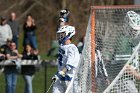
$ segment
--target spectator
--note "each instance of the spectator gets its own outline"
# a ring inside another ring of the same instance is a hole
[[[10,46],[12,42],[13,41],[8,39],[6,43],[7,44],[2,45],[1,48],[1,52],[4,54],[6,54],[6,51],[10,49]]]
[[[37,50],[37,44],[35,32],[36,30],[36,26],[35,21],[32,16],[31,14],[28,14],[25,22],[23,27],[24,31],[24,38],[23,45],[26,46],[26,44],[30,44],[33,48],[35,50]]]
[[[5,92],[6,91],[5,93],[15,93],[17,79],[18,69],[17,71],[16,65],[6,65],[8,66],[5,66],[4,72],[5,78],[6,86],[5,90],[6,88]],[[5,53],[7,59],[12,61],[13,63],[13,64],[17,63],[15,61],[18,57],[19,59],[19,54],[16,48],[16,44],[13,42],[11,42],[10,47],[10,48],[5,51],[6,55]]]
[[[5,59],[5,57],[6,51],[10,49],[10,45],[12,41],[8,39],[6,44],[2,45],[0,48],[0,56],[1,54],[0,59],[1,61]]]
[[[10,20],[9,18],[8,23],[10,26],[11,27],[13,36],[12,41],[16,43],[17,48],[18,50],[18,45],[19,31],[19,24],[17,20],[16,19],[16,13],[14,12],[13,11],[10,15]]]
[[[24,93],[33,93],[32,85],[32,81],[35,73],[35,66],[31,65],[27,65],[29,66],[22,66],[22,70],[21,71],[23,72],[20,72],[24,75],[23,76],[25,83],[25,88]],[[22,55],[22,59],[25,60],[38,60],[38,56],[36,52],[34,52],[34,51],[31,46],[32,45],[27,44],[24,51],[23,51]]]
[[[5,59],[5,55],[1,53],[0,54],[0,61],[3,61]]]
[[[12,36],[12,31],[9,25],[6,23],[7,21],[6,17],[1,17],[1,18],[0,22],[1,20],[0,26],[0,46],[4,45],[5,44],[6,44],[7,39],[10,39],[11,41],[13,34]]]

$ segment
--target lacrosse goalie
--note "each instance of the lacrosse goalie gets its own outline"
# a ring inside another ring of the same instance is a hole
[[[135,56],[132,61],[133,62],[128,63],[130,64],[126,66],[126,72],[130,75],[133,77],[131,79],[126,81],[126,86],[130,93],[138,93],[138,91],[136,87],[136,80],[140,80],[139,65],[139,54],[138,52],[133,56]],[[140,42],[139,37],[140,39],[140,15],[137,13],[133,11],[128,11],[126,15],[126,20],[128,24],[133,30],[132,30],[134,35],[133,39],[133,43],[135,44],[132,44],[136,46],[134,47],[133,48],[133,52],[137,46]]]

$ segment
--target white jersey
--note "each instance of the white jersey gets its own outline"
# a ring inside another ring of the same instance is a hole
[[[69,45],[64,45],[60,46],[59,50],[58,61],[58,71],[60,71],[64,68],[68,68],[67,69],[65,77],[60,77],[59,76],[60,80],[64,80],[68,81],[66,80],[70,81],[74,75],[80,59],[80,57],[78,49],[74,44],[67,44]]]

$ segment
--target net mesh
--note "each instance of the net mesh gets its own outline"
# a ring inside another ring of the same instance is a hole
[[[133,64],[137,64],[133,66],[137,68],[135,69],[139,69],[138,66],[138,53],[139,48],[136,49],[136,52],[134,52],[134,50],[136,46],[137,46],[139,42],[139,38],[137,35],[137,33],[138,31],[132,28],[129,23],[129,18],[126,16],[128,11],[134,11],[139,14],[140,14],[140,7],[136,7],[132,6],[127,7],[123,6],[124,7],[105,7],[95,8],[96,15],[95,16],[95,38],[97,46],[97,48],[101,51],[103,55],[103,59],[107,70],[108,76],[109,81],[110,79],[111,84],[108,84],[108,86],[112,85],[113,86],[109,87],[105,93],[138,93],[138,91],[133,91],[137,89],[136,88],[135,86],[131,87],[133,86],[131,85],[137,85],[135,81],[136,81],[134,76],[129,74],[123,69],[125,65],[131,57],[131,61],[128,62],[131,62]],[[101,85],[107,85],[106,84],[102,82],[101,84],[99,81],[100,85],[99,83],[100,86],[97,87],[97,93],[102,93],[106,87]],[[100,81],[103,81],[104,78],[101,78]],[[132,57],[132,54],[134,53],[134,56]],[[119,74],[120,72],[121,70],[121,74]],[[101,88],[101,86],[103,87],[105,88]],[[119,77],[116,79],[114,78]]]
[[[139,30],[134,29],[130,23],[130,19],[127,15],[128,11],[133,11],[137,14],[139,15],[140,13],[140,6],[134,6],[131,5],[127,6],[107,6],[103,7],[97,6],[91,7],[91,15],[90,15],[86,33],[83,51],[82,51],[80,63],[74,78],[73,79],[71,86],[68,87],[67,92],[68,93],[140,93],[140,84],[137,79],[134,74],[133,76],[132,70],[139,72],[139,51],[140,45],[139,43],[140,39]],[[96,44],[96,49],[101,51],[102,57],[108,76],[100,75],[95,76],[96,71],[95,66],[95,58],[94,60],[95,52],[95,42]],[[78,87],[74,88],[75,84]],[[140,20],[140,17],[136,17],[139,18]],[[134,21],[138,19],[133,20]]]
[[[80,64],[79,62],[78,69],[77,68],[76,72],[75,76],[67,89],[65,93],[89,93],[90,90],[91,92],[91,83],[92,85],[91,79],[92,81],[91,76],[91,53],[88,51],[91,51],[91,34],[90,36],[91,26],[90,28],[91,21],[89,20],[86,34],[85,39],[85,41],[89,41],[84,43],[85,44],[83,48],[83,50],[81,55]],[[87,74],[82,74],[85,73]],[[91,19],[90,17],[89,19]]]

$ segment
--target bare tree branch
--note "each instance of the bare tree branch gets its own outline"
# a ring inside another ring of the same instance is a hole
[[[65,9],[66,7],[66,0],[62,0],[62,9]]]
[[[23,13],[16,19],[19,20],[27,14],[35,5],[38,5],[35,3],[33,4]]]
[[[52,11],[51,7],[46,7],[43,3],[38,0],[34,0],[36,3],[46,9],[47,11],[52,12],[51,9]]]
[[[27,0],[22,0],[17,4],[19,5],[23,5],[26,1]]]
[[[12,5],[7,9],[1,12],[0,14],[6,14],[8,12],[18,4],[16,3],[15,3]]]

